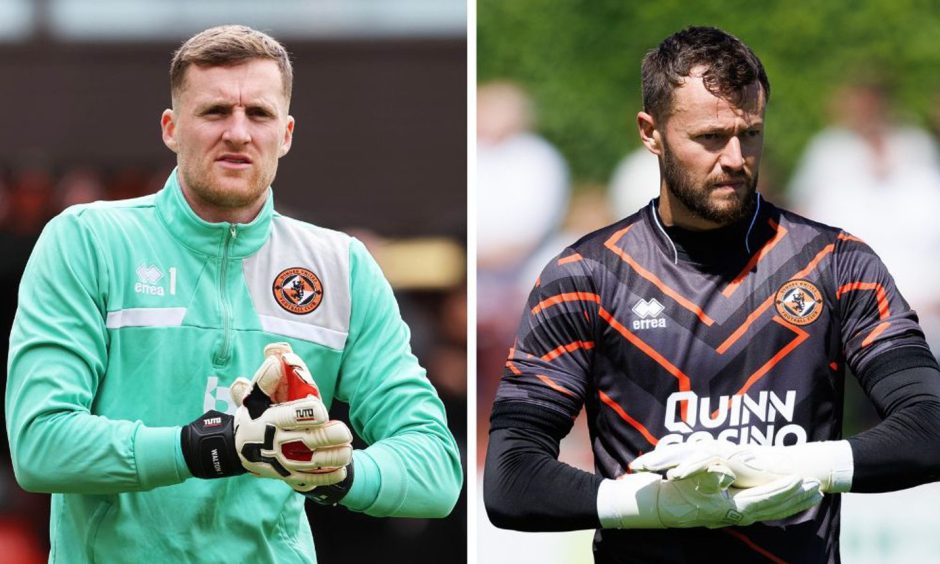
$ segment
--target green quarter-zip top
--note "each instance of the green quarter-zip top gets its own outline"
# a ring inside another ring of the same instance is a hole
[[[371,446],[354,452],[355,480],[342,505],[377,516],[443,516],[451,510],[463,481],[456,446],[447,426],[442,404],[409,347],[410,334],[382,272],[360,242],[344,234],[290,219],[274,212],[271,192],[259,215],[248,224],[208,223],[197,216],[184,199],[175,170],[160,193],[133,200],[72,206],[47,225],[24,272],[11,340],[6,401],[7,425],[17,480],[28,490],[53,493],[50,562],[187,561],[316,562],[312,539],[303,508],[304,498],[282,482],[248,475],[216,480],[192,479],[180,451],[180,428],[209,409],[235,413],[228,387],[238,376],[252,377],[269,342],[286,341],[306,361],[328,408],[335,398],[348,403],[352,428]]]
[[[219,367],[223,366],[230,358],[230,350],[232,339],[232,307],[228,298],[229,292],[227,288],[227,278],[229,262],[230,250],[237,238],[238,226],[232,223],[225,232],[222,248],[222,257],[220,263],[219,289],[220,305],[222,317],[222,342],[217,353],[214,358],[214,364]]]

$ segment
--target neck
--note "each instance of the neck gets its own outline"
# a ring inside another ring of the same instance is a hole
[[[721,225],[707,229],[698,229],[675,224],[671,225],[667,224],[661,212],[663,207],[661,197],[658,206],[653,206],[653,211],[662,223],[665,234],[673,243],[677,260],[681,259],[687,261],[719,268],[730,265],[737,265],[740,261],[748,259],[757,244],[758,235],[753,232],[757,216],[760,212],[760,195],[756,195],[753,213],[738,221],[727,225]]]
[[[724,225],[699,217],[677,199],[673,197],[669,189],[662,185],[659,201],[658,210],[659,216],[665,227],[678,227],[692,231],[705,231],[719,229]]]
[[[257,217],[264,205],[267,195],[266,191],[261,194],[258,199],[248,205],[230,208],[222,208],[201,199],[188,189],[184,182],[180,178],[180,183],[184,197],[191,208],[197,216],[209,223],[222,223],[245,224],[249,223]]]

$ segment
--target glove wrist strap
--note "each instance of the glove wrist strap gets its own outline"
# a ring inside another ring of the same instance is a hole
[[[351,488],[354,478],[354,465],[351,461],[346,467],[346,478],[339,483],[326,486],[319,486],[304,494],[307,498],[320,505],[334,506],[346,496]]]
[[[597,506],[598,516],[602,527],[607,528],[664,528],[659,516],[658,503],[661,476],[653,473],[638,473],[624,476],[616,480],[609,479],[602,481],[598,491]]]
[[[184,458],[189,469],[194,477],[208,479],[238,475],[246,472],[240,461],[235,448],[234,431],[234,417],[214,410],[210,410],[196,420],[182,428],[181,437],[181,445]]]
[[[850,444],[847,440],[812,442],[784,447],[787,458],[795,468],[795,473],[820,480],[824,493],[842,493],[850,491],[854,472],[854,464],[853,455]]]

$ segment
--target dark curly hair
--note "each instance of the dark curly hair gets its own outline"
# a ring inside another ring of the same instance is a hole
[[[672,105],[674,89],[681,84],[695,67],[705,67],[703,82],[708,91],[739,106],[744,99],[746,88],[757,81],[763,89],[765,103],[770,99],[770,84],[762,63],[750,48],[737,38],[719,29],[712,27],[689,27],[666,38],[658,47],[646,53],[641,66],[643,104],[644,110],[658,120],[668,115]]]

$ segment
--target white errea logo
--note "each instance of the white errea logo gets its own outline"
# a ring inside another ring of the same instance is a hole
[[[164,296],[166,292],[165,287],[160,283],[164,276],[164,272],[154,264],[148,265],[141,263],[136,270],[137,281],[134,287],[135,293],[157,296]],[[169,270],[170,278],[169,282],[170,284],[169,293],[174,296],[176,292],[176,268],[172,266]]]
[[[204,419],[204,425],[208,427],[211,426],[217,426],[222,424],[222,418],[220,417],[212,417],[214,418],[210,418]]]
[[[633,320],[632,326],[634,330],[653,328],[661,328],[666,327],[666,318],[659,318],[665,308],[659,301],[654,298],[647,301],[641,298],[633,307],[632,310],[640,319]]]

